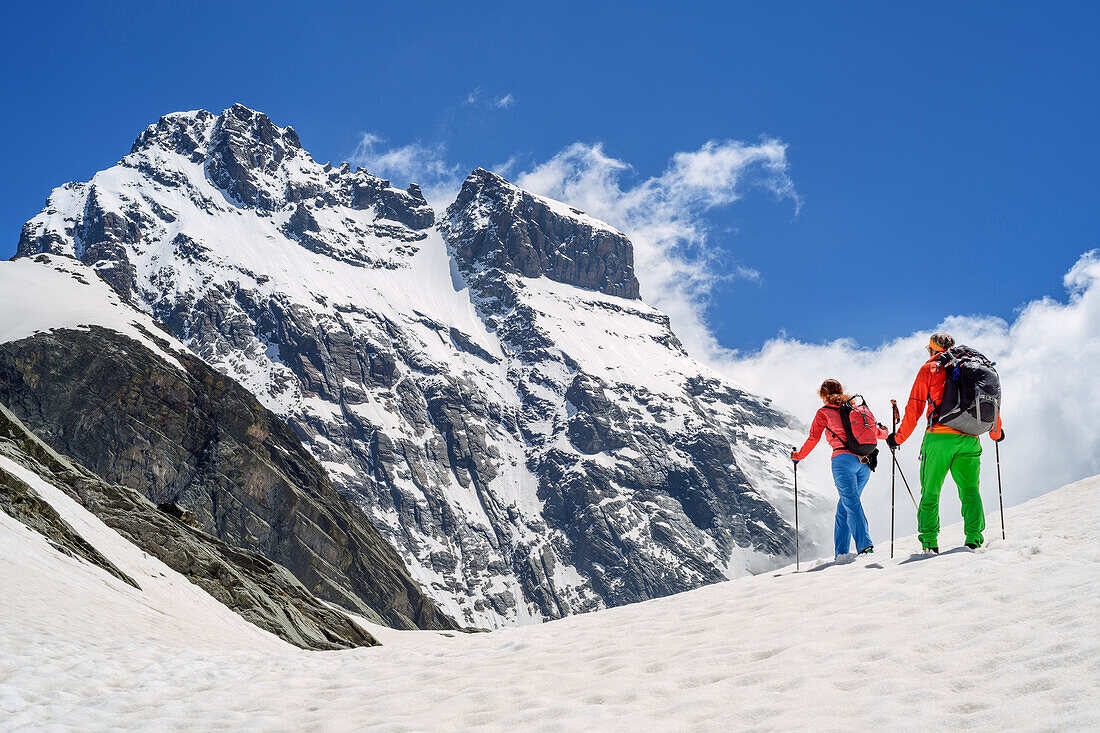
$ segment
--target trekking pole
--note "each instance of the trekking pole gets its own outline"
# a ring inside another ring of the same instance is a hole
[[[895,520],[895,507],[894,500],[895,496],[896,470],[896,463],[892,465],[891,486],[891,523],[890,546],[890,557],[894,558]],[[891,400],[892,406],[892,433],[896,433],[900,415],[896,400]],[[892,455],[895,449],[891,448]]]
[[[800,558],[799,547],[798,524],[798,505],[797,482],[797,468],[798,462],[794,460],[794,493],[795,515],[795,531],[796,553],[796,572],[800,572]]]
[[[919,507],[900,466],[895,456],[892,455],[895,466],[910,496],[914,506],[919,512]]]
[[[1001,517],[1002,535],[1002,539],[1006,540],[1003,510],[1003,500],[1001,480],[1001,475],[999,455],[999,441],[995,443],[998,483],[998,488],[1000,512]]]

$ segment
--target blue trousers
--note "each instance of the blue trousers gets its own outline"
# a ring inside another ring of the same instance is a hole
[[[872,546],[866,517],[860,499],[862,493],[867,484],[871,474],[870,468],[851,453],[842,453],[832,458],[831,464],[834,481],[839,494],[834,531],[835,554],[839,556],[850,552],[851,543],[854,538],[857,553]]]

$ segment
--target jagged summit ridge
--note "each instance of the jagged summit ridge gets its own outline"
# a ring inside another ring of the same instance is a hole
[[[73,256],[90,263],[100,263],[101,274],[127,296],[135,287],[135,267],[123,244],[143,254],[150,229],[194,257],[207,256],[218,237],[209,237],[205,245],[194,238],[193,222],[182,221],[175,200],[191,201],[214,220],[251,211],[260,214],[267,225],[306,248],[360,266],[397,267],[393,250],[412,251],[434,221],[434,214],[415,183],[402,190],[360,168],[317,164],[303,148],[293,128],[275,126],[266,115],[237,104],[216,116],[204,110],[166,115],[140,134],[127,156],[114,168],[96,175],[90,182],[69,184],[53,192],[43,212],[24,226],[16,256],[42,251]],[[72,208],[80,201],[85,204],[77,214]],[[150,196],[147,188],[154,188],[162,195]],[[61,210],[72,212],[71,216],[57,217]]]
[[[640,300],[631,244],[622,233],[563,204],[526,192],[484,169],[474,170],[440,222],[414,185],[403,191],[364,171],[317,164],[286,130],[236,106],[218,116],[200,112],[167,116],[143,133],[134,152],[91,181],[57,188],[43,211],[25,226],[18,254],[55,253],[80,258],[215,368],[237,379],[291,426],[337,484],[400,550],[413,576],[447,613],[464,623],[491,626],[534,621],[659,596],[781,563],[794,545],[784,490],[788,417],[694,361],[683,349],[664,314]]]
[[[456,200],[448,209],[442,228],[448,239],[464,243],[453,251],[459,263],[466,268],[495,268],[529,277],[545,276],[556,281],[630,299],[639,298],[639,284],[634,272],[632,244],[625,236],[608,225],[566,205],[530,193],[511,184],[501,177],[479,167],[464,182]]]
[[[433,217],[417,184],[412,182],[403,192],[391,186],[389,181],[372,175],[358,166],[353,171],[348,163],[318,165],[302,147],[299,137],[291,126],[279,127],[266,115],[238,103],[216,116],[205,110],[173,113],[162,117],[138,136],[130,151],[131,156],[158,150],[186,156],[193,162],[202,162],[211,178],[220,188],[234,194],[236,204],[272,210],[316,198],[316,205],[346,205],[358,210],[366,209],[378,202],[384,192],[392,197],[404,192],[409,198],[386,201],[384,208],[393,220],[402,222],[405,216],[415,220],[410,226],[417,230],[432,225]],[[265,175],[271,177],[294,162],[310,181],[286,180],[281,196],[275,185],[259,186]],[[419,210],[410,216],[397,202]],[[317,171],[309,170],[313,165],[328,176],[317,181]]]

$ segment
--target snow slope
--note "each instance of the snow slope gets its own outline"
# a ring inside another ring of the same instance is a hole
[[[181,370],[183,366],[153,338],[167,342],[172,349],[186,352],[186,347],[165,331],[151,318],[123,302],[119,295],[89,267],[75,259],[40,254],[33,259],[14,260],[3,264],[4,297],[0,322],[0,343],[14,341],[54,329],[83,328],[94,325],[110,329],[136,340]]]
[[[140,585],[139,591],[85,561],[54,551],[43,537],[0,511],[0,533],[4,566],[0,574],[0,586],[9,600],[18,595],[18,601],[3,608],[0,626],[0,647],[4,648],[0,688],[0,709],[10,713],[11,670],[7,664],[24,649],[32,649],[45,641],[53,652],[79,665],[82,659],[80,648],[92,638],[103,644],[96,653],[109,656],[124,647],[114,646],[126,639],[149,641],[156,637],[186,642],[188,646],[214,651],[236,646],[273,651],[291,646],[244,620],[182,575],[128,541],[62,491],[4,455],[0,457],[0,467],[30,485],[80,535]]]
[[[47,724],[58,728],[229,729],[421,730],[442,729],[630,730],[646,724],[668,730],[907,730],[966,729],[1087,730],[1100,728],[1100,506],[1095,500],[1100,478],[1095,476],[1012,509],[1006,517],[1010,540],[994,539],[979,553],[959,552],[908,562],[915,539],[899,541],[899,555],[795,574],[792,569],[722,583],[670,597],[547,623],[472,636],[373,629],[384,647],[323,654],[299,651],[253,629],[220,606],[152,593],[140,600],[136,592],[99,569],[54,552],[41,538],[0,514],[0,656],[0,730]],[[86,535],[125,570],[147,581],[151,570],[97,530]],[[64,509],[87,529],[97,521],[72,503]],[[945,547],[962,538],[958,525],[943,533]]]

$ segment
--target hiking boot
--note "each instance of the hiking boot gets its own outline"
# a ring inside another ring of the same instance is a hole
[[[869,546],[858,553],[858,555],[860,555],[873,554],[874,550],[873,546]]]
[[[939,554],[939,547],[928,547],[923,550],[923,554]]]
[[[975,543],[971,542],[967,542],[964,546],[969,549],[974,550],[978,549],[979,545]]]

